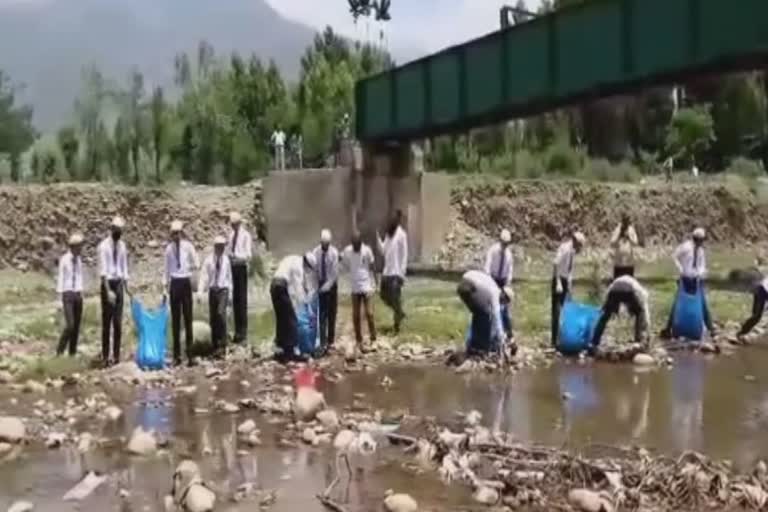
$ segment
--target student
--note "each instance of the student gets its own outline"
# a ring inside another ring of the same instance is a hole
[[[193,244],[185,238],[183,231],[183,224],[180,220],[176,220],[171,223],[171,239],[165,250],[164,279],[164,285],[170,297],[170,304],[172,323],[173,353],[175,365],[180,365],[182,359],[180,339],[182,318],[184,322],[185,340],[185,346],[189,366],[193,363],[190,350],[193,342],[193,304],[192,279],[194,271],[199,267],[198,256]]]
[[[274,312],[276,329],[275,338],[275,343],[282,352],[277,356],[281,361],[301,360],[297,353],[298,337],[298,325],[297,314],[298,308],[306,302],[311,288],[308,281],[308,277],[314,270],[316,266],[316,261],[312,253],[308,252],[304,256],[292,255],[287,256],[279,262],[270,286],[270,294]]]
[[[348,275],[352,297],[353,321],[356,342],[359,349],[363,352],[368,351],[363,345],[361,318],[361,309],[364,309],[371,343],[376,342],[376,331],[373,312],[374,274],[374,265],[375,261],[373,252],[370,247],[361,241],[361,235],[357,232],[352,235],[352,243],[344,249],[341,259],[341,266]]]
[[[631,315],[635,317],[634,343],[641,343],[650,325],[649,294],[633,276],[624,275],[615,279],[609,287],[603,307],[591,341],[591,350],[595,351],[600,343],[605,329],[609,320],[619,312],[621,305],[624,305]]]
[[[384,303],[393,310],[395,335],[399,333],[402,322],[406,317],[402,305],[402,290],[407,272],[408,254],[408,244],[406,232],[402,227],[403,216],[401,210],[397,210],[390,223],[384,239],[377,234],[378,247],[384,259],[380,294]]]
[[[765,277],[755,288],[753,294],[753,303],[751,316],[743,324],[738,334],[739,339],[743,339],[759,322],[763,315],[768,297],[768,277]]]
[[[209,308],[209,321],[211,332],[211,341],[215,355],[222,355],[226,352],[227,330],[227,311],[229,299],[233,292],[233,280],[232,267],[228,256],[225,251],[227,240],[224,236],[219,236],[214,239],[213,252],[207,256],[201,269],[198,286],[198,297],[202,298],[207,293]]]
[[[248,267],[252,258],[252,237],[248,230],[242,225],[242,216],[237,212],[230,212],[230,229],[227,242],[228,259],[231,263],[232,289],[232,304],[234,320],[234,343],[242,343],[246,341],[248,329]]]
[[[503,229],[500,234],[499,241],[491,246],[486,254],[485,273],[492,277],[501,291],[501,302],[503,307],[502,316],[502,321],[507,338],[512,338],[512,324],[509,312],[509,306],[511,299],[509,292],[513,276],[513,254],[511,248],[511,234],[508,229]]]
[[[557,347],[559,330],[560,311],[566,299],[571,293],[573,277],[574,262],[576,255],[580,253],[586,241],[585,237],[582,233],[577,231],[572,234],[569,238],[560,245],[553,261],[553,273],[551,291],[551,342],[553,347]]]
[[[316,274],[318,282],[318,307],[321,351],[325,352],[329,347],[333,346],[335,339],[336,320],[338,303],[338,275],[339,257],[338,250],[331,244],[332,234],[329,229],[322,229],[320,239],[320,243],[313,251],[317,263]]]
[[[83,292],[84,288],[83,267],[81,252],[84,237],[79,233],[73,233],[68,240],[69,249],[59,260],[57,284],[57,292],[61,297],[65,322],[65,327],[61,334],[57,350],[57,355],[62,355],[66,349],[70,356],[75,356],[77,352],[77,347],[80,331],[83,308]]]
[[[120,357],[124,295],[127,288],[128,276],[128,257],[126,244],[121,239],[125,221],[117,215],[112,221],[109,235],[99,244],[98,251],[101,282],[100,287],[100,293],[102,316],[102,363],[106,366],[120,362]],[[110,336],[113,331],[113,344],[110,343]],[[110,351],[113,355],[110,360]]]
[[[473,270],[467,272],[463,275],[460,283],[457,288],[457,293],[464,304],[472,315],[472,328],[470,336],[470,345],[466,348],[470,354],[485,354],[503,347],[507,340],[501,316],[501,290],[493,279],[487,273]]]
[[[635,276],[635,248],[638,244],[638,238],[634,227],[631,222],[629,215],[624,212],[620,223],[613,232],[610,243],[613,254],[614,267],[613,268],[613,278],[615,279],[623,275]]]

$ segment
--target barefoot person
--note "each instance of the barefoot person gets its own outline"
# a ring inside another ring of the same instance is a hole
[[[248,322],[248,267],[252,258],[252,237],[248,230],[242,225],[242,216],[237,212],[230,212],[230,219],[231,228],[229,233],[227,246],[228,258],[231,263],[232,285],[232,304],[234,320],[234,343],[242,343],[247,340]]]
[[[551,292],[551,342],[553,347],[557,346],[558,341],[560,313],[562,307],[566,299],[570,294],[572,290],[574,263],[576,255],[580,253],[586,241],[585,236],[579,231],[573,233],[570,237],[559,246],[553,262],[553,272]]]
[[[502,323],[507,337],[512,339],[512,324],[509,312],[509,305],[511,301],[510,290],[513,274],[513,254],[511,248],[511,234],[509,230],[503,229],[500,234],[499,241],[490,247],[486,255],[485,272],[492,277],[501,291],[501,303],[503,307],[502,316]]]
[[[501,316],[501,301],[502,291],[491,276],[484,272],[472,270],[464,274],[457,288],[457,293],[464,304],[472,315],[470,338],[467,348],[468,355],[483,355],[500,350],[505,344],[507,339]]]
[[[100,293],[102,316],[102,362],[106,366],[120,362],[120,357],[124,295],[126,291],[128,279],[128,258],[126,244],[121,239],[125,221],[118,216],[111,221],[111,234],[101,242],[98,249],[101,282],[100,286]],[[112,332],[113,338],[111,344],[109,339]]]
[[[352,243],[344,249],[341,259],[342,268],[347,272],[352,296],[353,322],[356,342],[359,349],[365,353],[366,349],[363,344],[361,317],[361,309],[364,309],[368,327],[370,342],[374,343],[376,339],[376,331],[373,313],[374,276],[374,254],[370,247],[362,243],[360,234],[356,232],[352,237]]]
[[[319,290],[319,309],[320,351],[324,352],[334,345],[335,338],[336,321],[338,302],[338,277],[339,257],[338,250],[331,244],[332,234],[329,229],[323,229],[320,238],[320,243],[313,251],[317,263],[316,274]]]
[[[211,340],[214,352],[216,356],[224,355],[226,350],[227,332],[227,309],[233,287],[232,278],[232,268],[229,257],[224,251],[227,244],[227,239],[221,235],[214,239],[213,252],[206,257],[201,269],[198,286],[198,297],[203,298],[207,293],[209,308],[209,321],[211,332]]]
[[[650,325],[649,296],[647,290],[633,277],[626,274],[615,279],[609,287],[603,307],[591,341],[590,349],[593,353],[599,346],[606,327],[610,319],[619,312],[621,306],[624,305],[628,311],[635,319],[634,342],[638,344],[642,343]]]
[[[270,293],[275,319],[275,343],[280,350],[277,358],[284,362],[302,359],[298,354],[297,350],[299,338],[297,312],[302,305],[307,301],[310,289],[309,278],[316,266],[316,261],[313,253],[309,252],[303,256],[293,255],[286,256],[279,262],[270,286]]]
[[[388,227],[385,237],[381,239],[377,232],[377,241],[379,250],[383,256],[384,266],[382,274],[380,295],[384,303],[393,310],[394,318],[394,327],[395,335],[399,333],[402,322],[406,317],[402,305],[402,291],[407,270],[408,256],[408,245],[406,231],[402,228],[403,216],[401,210],[397,210]]]
[[[765,277],[755,288],[753,294],[753,303],[751,316],[743,324],[738,334],[739,339],[743,339],[759,322],[763,315],[768,298],[768,277]]]
[[[57,284],[57,293],[61,295],[65,325],[64,329],[61,334],[57,350],[57,355],[62,355],[66,350],[70,356],[76,356],[83,309],[83,291],[84,287],[83,268],[83,263],[81,255],[81,250],[83,242],[83,236],[79,233],[75,233],[70,236],[68,243],[69,249],[59,260]]]
[[[164,268],[164,285],[170,298],[170,304],[172,323],[173,353],[175,365],[180,365],[182,360],[180,337],[182,318],[184,322],[185,340],[185,345],[188,363],[192,365],[191,349],[193,341],[193,302],[192,279],[193,273],[199,266],[197,253],[192,243],[184,237],[182,221],[176,220],[171,223],[171,242],[166,246]]]

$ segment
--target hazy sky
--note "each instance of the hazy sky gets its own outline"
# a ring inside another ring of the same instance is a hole
[[[516,0],[419,0],[392,0],[391,12],[393,19],[386,27],[386,35],[391,46],[402,47],[431,52],[484,34],[498,28],[500,6],[506,4],[515,4]],[[285,16],[319,29],[326,25],[330,25],[348,35],[356,35],[362,38],[366,38],[366,23],[361,21],[356,28],[351,18],[347,0],[267,0],[271,5]],[[525,3],[532,10],[539,4],[539,0],[530,0]],[[371,25],[370,30],[372,37],[377,37],[379,29]]]

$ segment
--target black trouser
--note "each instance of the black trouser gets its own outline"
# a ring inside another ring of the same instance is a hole
[[[739,332],[740,336],[748,334],[759,322],[763,315],[768,297],[768,293],[762,285],[757,286],[753,294],[753,304],[751,317],[744,323]]]
[[[229,291],[225,288],[211,288],[208,295],[209,301],[209,320],[211,331],[211,340],[214,351],[222,350],[226,347],[227,335],[227,310],[229,298],[228,295]]]
[[[551,342],[553,347],[557,347],[559,333],[560,311],[566,299],[570,294],[570,288],[568,279],[560,277],[553,277],[551,284]],[[562,292],[558,293],[556,285],[558,279],[560,280],[562,288]]]
[[[634,339],[635,343],[641,343],[642,339],[642,335],[647,326],[645,326],[645,317],[640,303],[634,293],[630,291],[610,291],[602,308],[601,315],[596,326],[591,343],[593,347],[599,346],[605,329],[609,320],[618,313],[622,304],[626,306],[627,310],[635,317],[635,328]]]
[[[634,265],[615,265],[613,271],[613,278],[614,280],[620,277],[625,276],[630,276],[634,277],[635,269]]]
[[[678,282],[678,288],[682,287],[685,292],[689,294],[696,294],[700,285],[702,287],[701,292],[702,297],[703,317],[704,323],[710,333],[714,332],[714,327],[712,321],[706,297],[706,292],[702,282],[699,278],[681,277]],[[677,300],[677,295],[676,293],[670,312],[666,327],[662,333],[665,337],[673,335],[672,329]]]
[[[232,269],[233,295],[232,301],[234,321],[234,341],[239,344],[247,339],[248,323],[248,268],[246,263],[233,263],[231,269]]]
[[[62,295],[63,311],[65,322],[65,327],[61,334],[57,350],[57,355],[62,355],[67,348],[70,356],[76,355],[83,309],[83,301],[81,292],[64,292]]]
[[[296,314],[288,290],[288,284],[286,280],[281,278],[276,278],[271,281],[270,292],[272,304],[275,316],[275,326],[276,330],[275,339],[275,344],[282,349],[284,357],[293,357],[295,348],[298,341],[298,327]]]
[[[404,282],[403,278],[399,276],[382,276],[381,283],[381,288],[380,295],[384,303],[393,310],[394,316],[394,327],[396,332],[399,332],[401,323],[405,315],[402,306],[402,289]]]
[[[506,336],[511,340],[513,332],[511,317],[509,311],[509,307],[511,300],[507,294],[505,288],[506,284],[506,280],[493,278],[501,292],[500,297],[500,304],[502,308],[501,314],[502,326],[504,327]]]
[[[361,315],[361,309],[364,309],[368,327],[369,335],[371,342],[376,341],[376,330],[373,312],[372,297],[365,293],[352,293],[353,323],[356,341],[359,346],[363,341]]]
[[[102,320],[102,360],[106,363],[110,361],[110,347],[113,356],[113,361],[119,363],[120,357],[124,295],[124,281],[119,280],[102,280],[100,295],[101,300]],[[109,301],[108,293],[110,290],[115,296],[114,304]],[[112,330],[113,332],[113,343],[111,348],[110,346],[110,335]]]
[[[472,315],[470,338],[470,343],[467,347],[467,351],[471,353],[486,353],[490,351],[493,345],[492,332],[492,313],[483,308],[477,299],[476,290],[475,286],[471,283],[467,281],[462,281],[457,288],[457,293],[464,304]]]
[[[333,346],[335,339],[336,320],[338,303],[338,286],[335,284],[327,291],[319,293],[319,326],[320,332],[319,334],[321,346]]]
[[[170,300],[172,324],[173,349],[174,359],[177,364],[181,359],[181,354],[180,335],[182,316],[184,320],[185,340],[185,345],[187,356],[191,358],[191,348],[193,341],[193,312],[192,289],[190,278],[172,278],[170,286]]]

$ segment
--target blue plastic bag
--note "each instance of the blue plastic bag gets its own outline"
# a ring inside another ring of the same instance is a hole
[[[297,346],[300,353],[304,355],[310,355],[314,353],[317,347],[318,333],[318,302],[317,298],[313,298],[302,305],[297,312],[298,341]]]
[[[138,333],[138,348],[136,354],[136,363],[142,370],[159,370],[165,367],[166,336],[168,313],[168,307],[164,302],[159,308],[147,311],[137,299],[131,299],[132,316]]]
[[[702,287],[698,286],[695,294],[689,294],[680,286],[674,306],[672,332],[675,337],[681,337],[690,340],[698,341],[702,339],[704,331],[703,310],[703,296]]]
[[[565,303],[561,311],[560,318],[558,349],[563,355],[575,355],[587,350],[591,342],[595,327],[600,315],[600,309],[593,306],[579,303],[568,300]]]

